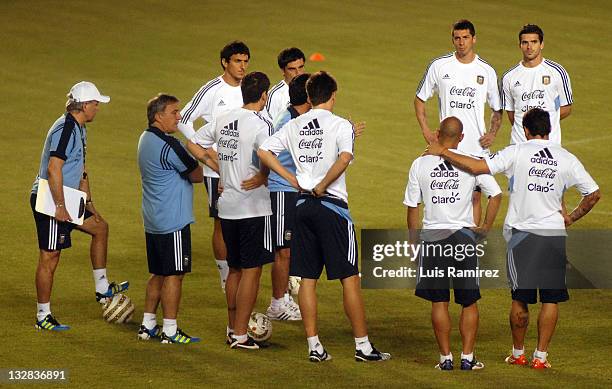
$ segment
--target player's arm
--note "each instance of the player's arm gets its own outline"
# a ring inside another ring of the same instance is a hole
[[[420,223],[419,207],[413,207],[407,206],[407,223],[409,234],[409,244],[416,244],[418,240],[418,230]]]
[[[482,136],[479,140],[480,144],[483,148],[489,148],[493,143],[497,135],[497,133],[501,126],[502,120],[502,110],[497,111],[493,110],[491,114],[490,120],[490,124],[489,129],[486,134]]]
[[[442,146],[437,141],[429,145],[426,150],[426,154],[430,155],[439,156],[450,162],[453,165],[473,175],[490,174],[490,170],[484,159],[477,159],[467,156],[455,153]]]
[[[593,192],[582,197],[581,201],[575,209],[568,215],[564,215],[566,227],[569,226],[577,221],[591,211],[591,210],[600,199],[601,195],[599,188]]]
[[[348,152],[341,152],[338,157],[338,158],[330,168],[325,176],[312,190],[313,194],[317,197],[323,196],[328,186],[342,175],[349,165],[353,158],[352,154]]]
[[[241,189],[246,190],[252,190],[257,188],[263,185],[267,186],[268,182],[268,178],[270,170],[265,164],[260,163],[259,171],[252,177],[248,179],[241,182]],[[263,130],[257,135],[254,147],[254,151],[257,152],[260,145],[264,142],[267,137],[267,131]]]
[[[568,117],[571,113],[572,109],[572,105],[566,105],[560,107],[560,120],[562,120]]]
[[[200,183],[204,181],[203,168],[200,164],[199,166],[190,172],[187,177],[190,182],[193,183]]]
[[[190,153],[198,160],[215,171],[215,172],[219,173],[219,167],[217,162],[211,154],[212,148],[205,148],[198,144],[193,142],[191,139],[187,143],[187,148]]]
[[[296,177],[283,166],[272,151],[266,150],[260,147],[257,152],[257,155],[262,163],[262,164],[266,166],[271,170],[275,172],[290,183],[293,187],[299,190],[300,188],[298,183]]]
[[[48,181],[51,193],[56,206],[55,219],[61,222],[72,221],[72,219],[65,206],[65,202],[63,190],[63,179],[62,168],[65,161],[59,157],[51,156],[49,162],[47,171],[48,175]]]
[[[424,138],[428,144],[436,141],[437,139],[436,135],[433,133],[428,125],[425,102],[416,96],[414,101],[415,115],[420,127]]]

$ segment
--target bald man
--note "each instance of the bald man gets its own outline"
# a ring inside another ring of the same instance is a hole
[[[441,158],[427,155],[417,158],[411,166],[404,202],[407,207],[407,221],[412,244],[418,240],[422,246],[415,294],[432,303],[431,319],[440,354],[440,361],[435,367],[440,370],[453,370],[453,358],[450,348],[451,319],[448,310],[450,298],[450,278],[453,282],[455,303],[462,305],[460,330],[462,341],[461,370],[471,370],[482,369],[485,365],[474,358],[474,349],[479,319],[477,303],[480,297],[478,277],[457,277],[458,270],[474,270],[478,267],[477,246],[477,237],[485,236],[493,224],[501,201],[501,189],[491,175],[472,175],[456,168]],[[457,153],[457,147],[463,138],[463,124],[455,116],[443,120],[436,135],[439,143]],[[478,185],[489,198],[483,224],[478,226],[474,223],[472,193]],[[424,211],[420,237],[417,230],[419,226],[419,206],[422,202]],[[454,250],[447,250],[450,244]]]

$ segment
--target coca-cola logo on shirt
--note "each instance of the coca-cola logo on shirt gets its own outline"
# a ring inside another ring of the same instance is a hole
[[[557,169],[547,168],[540,169],[532,166],[529,171],[529,176],[533,177],[537,177],[550,179],[554,179],[556,175]]]
[[[235,139],[229,138],[231,139],[224,138],[220,138],[217,143],[219,147],[223,147],[233,149],[237,149],[238,147],[238,140],[234,138]]]
[[[472,97],[472,98],[476,96],[476,88],[469,87],[461,88],[457,88],[456,86],[452,86],[450,90],[450,95],[453,96],[461,96]]]
[[[522,101],[528,101],[534,99],[544,99],[545,95],[545,91],[537,89],[530,92],[524,92],[522,95]]]
[[[298,146],[301,149],[318,149],[322,148],[323,143],[323,139],[321,138],[315,138],[311,140],[301,139]]]
[[[434,179],[434,180],[431,181],[430,185],[430,189],[433,190],[455,190],[459,189],[459,180],[457,179],[451,179],[438,181]]]

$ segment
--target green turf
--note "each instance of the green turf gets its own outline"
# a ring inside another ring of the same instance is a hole
[[[88,162],[95,205],[110,223],[109,276],[129,280],[139,322],[147,276],[136,153],[137,140],[146,123],[145,102],[159,91],[170,92],[187,102],[203,83],[220,74],[219,49],[231,39],[244,39],[252,50],[251,70],[265,71],[274,82],[281,77],[274,61],[279,50],[295,44],[309,54],[318,50],[326,56],[325,63],[307,63],[307,70],[327,69],[337,77],[340,87],[336,112],[368,123],[367,133],[356,143],[356,160],[348,172],[351,211],[358,228],[404,228],[405,216],[402,200],[409,164],[425,148],[412,109],[413,92],[430,59],[451,50],[449,25],[461,16],[471,19],[477,27],[477,52],[501,73],[520,60],[516,33],[527,22],[539,23],[546,32],[545,56],[563,64],[572,78],[575,104],[572,115],[563,122],[564,145],[579,156],[603,190],[604,200],[575,228],[610,228],[612,209],[606,198],[612,183],[608,168],[610,135],[608,101],[612,87],[611,7],[604,1],[586,1],[570,4],[551,1],[501,3],[481,1],[374,2],[368,1],[251,2],[171,1],[5,1],[0,2],[0,75],[2,95],[2,193],[0,318],[3,338],[0,354],[0,368],[70,368],[70,384],[82,387],[197,386],[353,386],[491,387],[610,386],[612,374],[609,362],[612,298],[611,291],[572,291],[572,300],[561,307],[561,318],[550,352],[554,370],[539,372],[505,366],[502,361],[511,344],[507,327],[508,291],[484,290],[477,354],[487,365],[485,370],[471,374],[441,374],[432,368],[438,355],[429,321],[428,304],[414,297],[411,290],[364,291],[371,335],[378,348],[392,352],[394,360],[380,365],[359,365],[352,361],[353,340],[341,306],[341,292],[337,283],[320,282],[320,335],[335,361],[317,366],[305,361],[307,350],[300,323],[276,324],[271,348],[252,353],[228,350],[224,344],[225,308],[209,243],[211,224],[204,212],[204,186],[196,186],[196,224],[192,227],[194,272],[186,277],[180,323],[189,333],[203,337],[203,343],[180,348],[135,341],[136,324],[115,327],[102,322],[100,309],[93,301],[87,237],[74,233],[74,247],[64,253],[55,281],[52,309],[60,319],[74,327],[68,334],[36,333],[33,328],[35,305],[34,273],[38,252],[28,199],[44,138],[51,123],[61,114],[68,87],[83,79],[94,81],[112,100],[89,127]],[[270,295],[270,279],[266,268],[257,309],[264,311]],[[494,148],[505,146],[510,135],[507,118]],[[530,353],[535,345],[535,328],[530,329],[527,348]],[[458,334],[453,334],[453,353],[459,353]],[[435,123],[436,106],[430,103],[430,123]],[[572,206],[580,199],[573,193],[566,200]],[[503,220],[505,205],[496,223]],[[459,311],[451,308],[455,320]]]

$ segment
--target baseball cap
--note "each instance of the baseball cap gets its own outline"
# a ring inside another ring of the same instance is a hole
[[[77,102],[97,101],[103,103],[107,103],[110,101],[110,97],[108,96],[101,95],[99,91],[95,85],[91,82],[85,81],[81,81],[73,86],[67,96],[67,97],[71,98]]]

